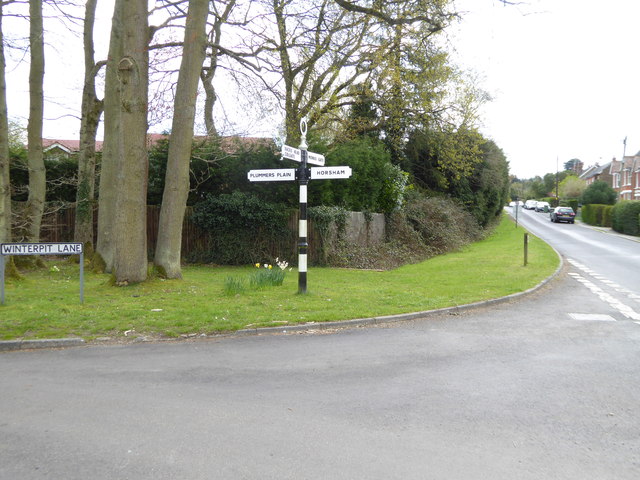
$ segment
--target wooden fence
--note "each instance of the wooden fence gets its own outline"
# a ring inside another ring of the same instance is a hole
[[[72,207],[55,211],[44,216],[41,229],[41,242],[72,242],[74,237],[75,209]],[[188,206],[183,225],[182,236],[182,250],[181,254],[183,259],[189,258],[190,252],[197,252],[206,251],[210,244],[212,238],[211,234],[198,228],[190,219],[191,210]],[[273,253],[274,257],[280,255],[294,265],[297,260],[297,233],[299,214],[295,211],[288,220],[288,227],[290,234],[284,238],[280,238],[266,249]],[[160,210],[160,206],[147,206],[147,234],[148,248],[151,258],[157,241]],[[320,254],[321,244],[320,236],[313,227],[313,222],[309,222],[308,230],[309,240],[309,262],[316,262]],[[97,210],[94,216],[94,239],[97,234]],[[276,252],[285,252],[280,254]]]

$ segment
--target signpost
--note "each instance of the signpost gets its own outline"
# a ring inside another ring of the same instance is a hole
[[[0,246],[0,303],[4,306],[5,294],[4,290],[5,278],[5,256],[18,255],[80,255],[80,303],[83,303],[84,297],[84,266],[83,243],[2,243]]]
[[[302,119],[300,123],[300,129],[302,137],[299,148],[283,145],[281,153],[282,157],[302,164],[296,169],[276,169],[254,170],[249,171],[248,176],[249,181],[278,181],[297,180],[299,184],[299,225],[298,258],[298,293],[307,293],[307,252],[308,248],[307,229],[307,188],[309,180],[324,179],[342,179],[351,177],[352,171],[350,166],[325,167],[325,159],[323,155],[308,151],[306,140],[307,127],[306,120]],[[319,165],[308,169],[307,164]]]
[[[302,162],[302,144],[300,149],[295,148],[287,145],[283,145],[281,153],[282,157],[298,162]],[[325,166],[325,158],[323,155],[312,152],[307,152],[307,163],[321,166]],[[305,142],[305,148],[306,146],[306,138],[302,141]],[[305,130],[306,132],[306,125]]]
[[[342,179],[351,177],[352,171],[350,167],[346,166],[340,167],[314,167],[310,168],[311,179]]]
[[[296,170],[294,169],[263,169],[261,170],[250,170],[248,173],[248,177],[249,181],[290,181],[295,180]]]

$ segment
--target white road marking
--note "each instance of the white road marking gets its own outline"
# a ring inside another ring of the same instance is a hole
[[[573,313],[569,313],[569,316],[575,320],[586,321],[617,321],[609,315],[605,314],[591,314]]]
[[[633,320],[640,321],[640,314],[605,291],[589,280],[577,273],[572,273],[568,274],[577,281],[581,283],[589,289],[593,293],[606,303],[626,317]],[[573,266],[582,271],[595,278],[598,278],[596,273],[573,259],[567,259]],[[630,297],[635,294],[623,288],[616,288],[616,292],[624,294]]]

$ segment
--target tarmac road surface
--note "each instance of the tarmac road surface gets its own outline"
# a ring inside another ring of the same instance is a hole
[[[347,329],[330,334],[305,333],[223,338],[193,342],[100,346],[0,353],[0,479],[492,479],[634,479],[640,478],[640,323],[618,306],[622,303],[637,313],[639,303],[568,261],[562,273],[538,292],[507,304],[374,327]]]

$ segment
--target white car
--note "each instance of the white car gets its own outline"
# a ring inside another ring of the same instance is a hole
[[[536,202],[535,211],[538,212],[544,212],[545,210],[548,211],[550,210],[550,204],[547,202],[539,201],[541,202]]]
[[[531,200],[531,199],[526,201],[523,208],[530,210],[535,210],[536,206],[538,202],[535,200]]]

